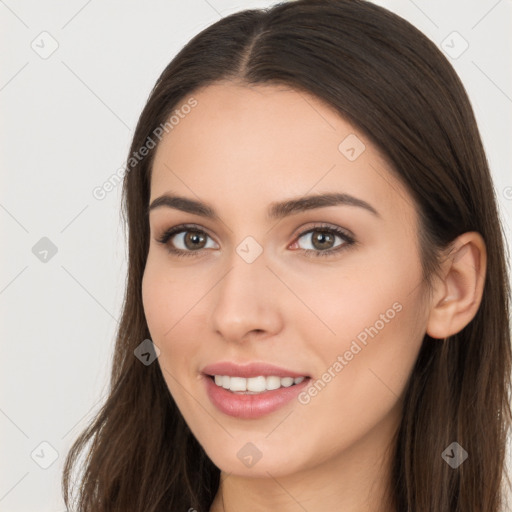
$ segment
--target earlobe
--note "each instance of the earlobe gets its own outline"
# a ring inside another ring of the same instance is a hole
[[[432,301],[426,333],[433,338],[444,339],[462,330],[474,317],[481,303],[485,280],[487,260],[486,247],[482,236],[477,232],[467,232],[456,238],[446,259],[442,265],[442,276],[436,286]]]

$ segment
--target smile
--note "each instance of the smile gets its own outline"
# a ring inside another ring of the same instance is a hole
[[[219,375],[214,375],[213,377],[216,385],[232,392],[248,394],[258,394],[281,388],[286,388],[301,383],[305,378],[304,376],[295,378],[291,377],[267,376],[260,376],[249,378],[235,376]]]
[[[291,403],[296,404],[298,396],[311,381],[311,377],[294,377],[260,376],[247,378],[221,375],[204,375],[203,380],[207,397],[215,408],[222,413],[235,418],[248,420],[262,417],[280,409]]]

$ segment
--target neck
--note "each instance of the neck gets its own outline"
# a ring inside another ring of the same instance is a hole
[[[396,512],[389,493],[392,457],[394,450],[396,423],[385,425],[380,423],[374,430],[338,455],[312,468],[284,476],[274,476],[267,472],[268,477],[247,477],[221,472],[221,480],[219,488],[209,512],[266,512],[278,510],[282,512],[296,512],[301,509],[310,512],[323,512],[344,510],[343,512]],[[385,436],[382,429],[388,429]],[[382,443],[387,438],[389,443]]]

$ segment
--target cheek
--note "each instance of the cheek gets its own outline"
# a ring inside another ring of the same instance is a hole
[[[404,310],[412,311],[407,305],[418,299],[416,294],[422,287],[417,284],[421,282],[421,270],[419,262],[411,258],[404,258],[403,254],[381,251],[377,257],[367,257],[358,254],[343,262],[339,270],[328,268],[315,273],[313,277],[295,283],[294,291],[307,305],[311,313],[294,317],[303,319],[303,328],[310,332],[303,339],[315,340],[324,339],[327,343],[317,344],[315,350],[324,347],[326,352],[338,351],[349,348],[351,340],[358,338],[362,343],[370,337],[369,331],[375,335],[375,327],[380,336],[395,330],[397,321],[403,326],[407,315]],[[414,323],[407,322],[408,328],[414,327]]]
[[[374,314],[375,319],[359,326],[348,319],[345,325],[350,325],[337,343],[331,345],[323,352],[324,368],[323,373],[319,374],[309,391],[308,396],[303,396],[301,401],[306,409],[311,408],[307,414],[328,419],[329,433],[325,432],[321,426],[315,426],[317,437],[323,435],[331,436],[332,446],[343,447],[348,440],[353,443],[370,431],[377,425],[382,423],[380,428],[393,430],[393,425],[387,423],[387,419],[397,418],[401,400],[420,348],[423,336],[418,325],[414,301],[410,300],[406,301],[395,302],[394,318],[388,310],[387,323]],[[386,312],[386,308],[375,308],[374,313]]]
[[[183,330],[194,324],[194,305],[198,303],[205,290],[200,290],[182,275],[178,274],[174,270],[172,278],[168,268],[148,258],[143,278],[141,291],[145,317],[152,340],[159,348],[161,352],[159,359],[160,364],[174,374],[176,369],[186,368],[187,355],[195,350],[194,339],[200,338],[192,336],[190,332],[185,336]],[[179,279],[175,279],[179,275]]]
[[[171,269],[164,256],[157,254],[152,256],[150,252],[143,276],[141,293],[144,310],[149,329],[153,337],[162,341],[173,336],[175,331],[182,322],[186,322],[189,314],[193,312],[194,305],[198,303],[205,292],[205,287],[201,285],[200,280],[195,276],[189,276],[186,271]]]
[[[315,366],[319,373],[316,378],[321,380],[318,387],[322,389],[323,401],[345,401],[344,411],[357,409],[357,400],[371,400],[377,409],[379,403],[388,405],[397,399],[405,385],[414,364],[425,332],[426,320],[423,310],[425,306],[422,300],[421,269],[420,262],[411,256],[415,253],[409,249],[409,259],[390,251],[384,258],[382,251],[379,257],[338,274],[334,280],[326,274],[315,281],[320,292],[313,293],[299,290],[307,299],[312,311],[318,312],[318,320],[311,315],[302,324],[309,351],[316,360]],[[324,392],[323,383],[329,391]],[[349,396],[343,391],[350,390]]]
[[[191,389],[191,375],[188,371],[191,358],[197,350],[200,336],[194,336],[190,329],[194,324],[194,305],[199,301],[198,290],[191,286],[186,286],[186,280],[181,274],[179,280],[174,279],[169,276],[169,269],[165,266],[148,258],[142,282],[142,298],[145,316],[152,341],[160,350],[160,354],[157,360],[162,372],[163,377],[170,392],[181,411],[187,413],[190,406],[185,389]],[[199,321],[195,325],[201,325]]]
[[[149,256],[143,276],[141,289],[144,312],[148,327],[154,341],[162,339],[165,332],[172,325],[169,313],[175,310],[173,295],[168,293],[169,287],[165,279],[159,271],[157,265],[153,263]]]
[[[424,306],[422,299],[423,287],[416,285],[421,275],[420,266],[410,261],[408,267],[381,262],[380,266],[376,263],[365,273],[354,273],[330,293],[324,295],[323,319],[336,334],[323,336],[324,343],[311,347],[320,357],[319,374],[315,375],[316,383],[310,390],[313,395],[304,395],[302,402],[320,414],[328,410],[333,431],[342,439],[368,431],[395,407],[405,388],[419,351],[425,330],[425,319],[421,311]]]

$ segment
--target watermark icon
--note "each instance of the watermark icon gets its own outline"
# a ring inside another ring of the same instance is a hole
[[[32,253],[43,263],[49,262],[58,251],[57,247],[50,239],[46,237],[42,237],[32,248]]]
[[[338,149],[350,162],[354,161],[365,151],[366,147],[359,137],[354,134],[350,134],[339,144]]]
[[[469,45],[467,41],[461,34],[456,31],[453,31],[442,41],[441,46],[444,51],[449,57],[453,59],[457,59],[468,49]]]
[[[46,31],[42,31],[31,43],[31,47],[35,53],[39,54],[39,57],[45,60],[47,59],[58,49],[59,45],[58,41],[49,33]]]
[[[512,186],[508,186],[503,189],[503,195],[506,200],[512,200]]]
[[[242,463],[249,468],[253,467],[262,457],[262,453],[252,442],[248,442],[237,452],[237,456]]]
[[[151,150],[155,148],[162,138],[164,133],[168,133],[178,125],[181,119],[184,119],[198,103],[194,97],[190,97],[188,101],[179,108],[174,110],[172,114],[165,123],[161,123],[158,127],[153,130],[152,135],[148,136],[144,144],[136,151],[131,154],[127,161],[127,168],[122,166],[115,171],[102,185],[94,187],[92,194],[94,198],[100,201],[104,199],[108,193],[114,190],[117,186],[123,180],[125,175],[131,170],[149,154]]]
[[[146,366],[148,366],[154,362],[160,355],[160,351],[158,347],[149,339],[145,339],[142,343],[140,343],[134,351],[134,355]]]
[[[468,457],[468,453],[461,445],[456,442],[453,442],[445,449],[441,455],[444,460],[454,469],[460,466]]]
[[[400,302],[395,302],[385,313],[381,313],[378,320],[376,320],[372,326],[366,328],[362,331],[353,339],[349,348],[342,355],[338,355],[336,361],[331,365],[327,369],[320,377],[310,384],[307,389],[301,392],[298,396],[298,400],[302,405],[306,405],[325,388],[328,383],[332,381],[367,344],[369,337],[373,339],[403,308]],[[359,346],[360,342],[364,347]]]
[[[32,451],[30,455],[33,460],[43,469],[47,469],[58,459],[59,455],[57,451],[51,444],[46,441],[43,441]]]
[[[247,236],[237,247],[236,250],[237,254],[249,264],[253,262],[260,256],[263,251],[263,249],[259,243],[251,236]]]

